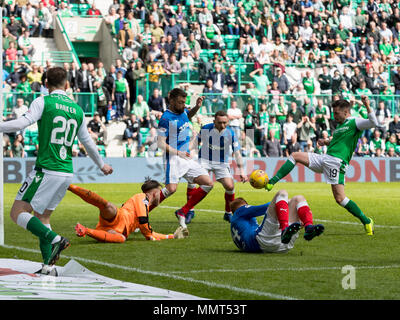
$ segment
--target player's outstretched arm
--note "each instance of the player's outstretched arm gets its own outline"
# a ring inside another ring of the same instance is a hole
[[[168,235],[157,233],[153,231],[151,236],[149,240],[156,241],[158,241],[168,239],[174,239],[174,235],[172,234],[168,234]]]
[[[189,120],[196,114],[202,105],[203,102],[205,98],[205,96],[200,96],[196,101],[196,102],[195,106],[191,109],[189,110],[188,115]]]
[[[366,96],[362,96],[361,99],[363,103],[367,110],[368,115],[368,119],[364,119],[358,118],[356,120],[356,125],[359,130],[365,130],[373,128],[377,126],[378,124],[374,110],[371,108],[369,98]]]

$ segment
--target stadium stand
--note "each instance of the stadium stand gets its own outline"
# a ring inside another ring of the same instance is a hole
[[[36,97],[47,92],[44,83],[46,69],[53,65],[62,65],[68,69],[70,87],[67,93],[82,106],[89,122],[98,111],[107,131],[106,138],[97,141],[105,157],[123,157],[126,143],[124,132],[131,114],[135,114],[140,134],[134,137],[135,150],[130,156],[152,156],[160,155],[149,142],[151,129],[157,127],[157,122],[167,105],[167,92],[178,85],[188,92],[187,106],[193,105],[196,93],[206,95],[206,101],[203,108],[193,122],[194,132],[212,119],[213,112],[224,108],[232,116],[231,124],[243,130],[250,128],[255,130],[251,140],[257,152],[242,151],[245,156],[270,156],[265,146],[270,139],[269,132],[273,128],[284,156],[298,149],[321,153],[327,151],[316,145],[317,138],[331,135],[335,127],[330,106],[332,99],[343,98],[353,103],[353,116],[366,117],[364,109],[359,102],[361,95],[369,95],[380,123],[377,132],[367,131],[356,150],[357,156],[400,156],[400,126],[399,122],[400,76],[398,67],[400,56],[400,0],[293,0],[289,1],[261,0],[173,0],[95,1],[11,0],[3,5],[3,47],[4,121],[21,115],[13,109],[20,97],[26,106]],[[35,156],[35,131],[25,130],[23,142],[26,156]],[[16,136],[10,135],[10,144],[4,144],[4,156],[10,156],[9,150]],[[76,155],[85,156],[84,150],[76,143]],[[247,136],[240,136],[240,141],[250,146]]]

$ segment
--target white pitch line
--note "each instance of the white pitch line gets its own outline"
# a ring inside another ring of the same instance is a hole
[[[95,264],[112,268],[115,268],[131,272],[135,272],[153,275],[154,276],[166,277],[171,279],[201,284],[207,286],[216,288],[225,289],[236,292],[249,294],[266,297],[274,299],[283,300],[297,300],[298,298],[266,292],[243,288],[207,281],[184,277],[168,273],[147,270],[131,267],[108,263],[96,260],[72,256],[68,256],[64,255],[63,258],[72,259],[83,262]],[[40,253],[40,251],[33,249],[21,247],[8,245],[3,245],[4,248],[13,249],[27,252],[36,253]]]
[[[173,271],[169,273],[174,274],[187,274],[194,273],[192,274],[199,273],[214,273],[219,272],[223,273],[236,272],[267,272],[280,271],[278,272],[286,271],[290,272],[291,271],[295,272],[310,271],[318,271],[341,270],[343,267],[337,267],[331,266],[333,267],[315,267],[293,268],[265,268],[243,269],[216,269],[200,270],[178,271]],[[400,269],[400,265],[389,265],[387,266],[352,266],[356,269]]]
[[[333,223],[349,225],[355,225],[359,226],[360,224],[359,222],[341,221],[326,220],[320,219],[314,219],[314,221],[316,221],[328,223]],[[226,211],[207,209],[198,209],[196,208],[193,210],[202,212],[219,213],[223,213]],[[385,228],[399,229],[400,227],[400,226],[396,226],[380,225],[374,224],[374,227]],[[159,208],[166,209],[172,209],[176,210],[181,208],[180,207],[168,206],[159,206]]]

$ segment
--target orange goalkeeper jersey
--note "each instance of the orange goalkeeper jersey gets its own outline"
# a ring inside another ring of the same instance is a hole
[[[96,229],[99,229],[107,231],[111,228],[117,232],[123,234],[127,238],[129,234],[133,232],[136,228],[140,228],[143,235],[148,239],[152,234],[152,230],[149,221],[148,217],[149,207],[148,199],[144,193],[140,193],[133,196],[125,202],[121,208],[119,208],[116,216],[114,220],[110,222],[104,219],[100,216]]]

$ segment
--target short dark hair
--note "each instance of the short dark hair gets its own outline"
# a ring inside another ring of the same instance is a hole
[[[173,88],[169,93],[169,98],[170,100],[174,100],[178,97],[187,97],[187,94],[183,89],[179,88]]]
[[[157,181],[152,179],[147,178],[141,187],[142,192],[145,193],[153,189],[157,189],[163,186]]]
[[[49,87],[56,88],[63,87],[65,84],[67,80],[67,72],[64,68],[60,67],[53,67],[49,69],[48,69],[46,73],[46,77],[47,81]]]
[[[332,104],[332,108],[338,108],[343,110],[344,109],[350,109],[351,107],[350,102],[347,102],[349,101],[342,99],[341,99],[334,101]]]
[[[232,212],[232,213],[236,213],[234,212],[240,207],[244,205],[248,204],[246,200],[243,198],[239,197],[237,198],[231,202],[230,201],[230,205]]]
[[[221,117],[227,117],[228,115],[224,110],[220,110],[216,112],[214,116],[214,118]]]

